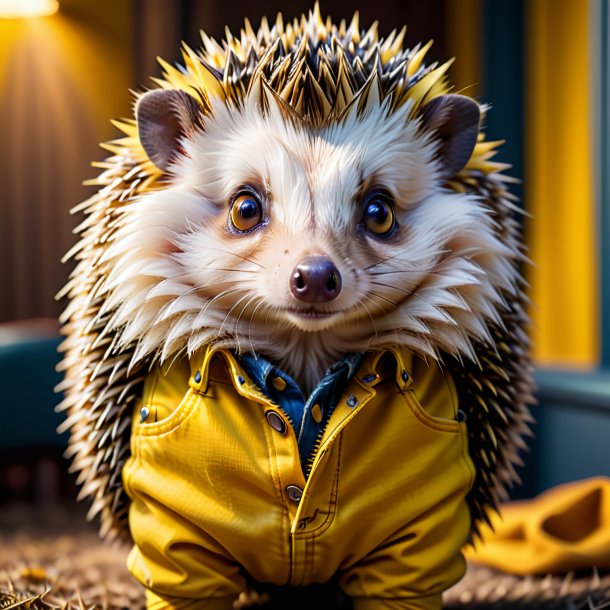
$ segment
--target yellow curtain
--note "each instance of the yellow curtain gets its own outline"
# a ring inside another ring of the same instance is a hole
[[[71,228],[80,220],[69,215],[69,209],[92,194],[92,189],[81,184],[99,171],[90,167],[91,162],[106,157],[97,143],[120,135],[110,123],[110,118],[128,115],[132,101],[128,90],[133,84],[133,28],[131,3],[123,0],[109,0],[104,3],[84,3],[79,0],[62,0],[59,13],[52,16],[27,19],[0,19],[0,198],[0,321],[43,316],[55,316],[63,306],[54,303],[54,296],[66,281],[70,267],[60,263],[61,256],[76,242]]]
[[[528,271],[531,287],[534,351],[537,364],[545,366],[592,367],[599,362],[599,325],[595,209],[593,123],[592,107],[596,83],[592,77],[591,31],[592,25],[591,4],[586,0],[526,0],[525,147],[525,174],[524,185],[526,205],[533,217],[526,224],[531,257],[536,267]]]

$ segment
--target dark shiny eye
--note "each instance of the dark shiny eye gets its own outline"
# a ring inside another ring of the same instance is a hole
[[[249,231],[262,222],[262,206],[258,198],[255,194],[248,191],[242,191],[235,196],[230,211],[230,221],[234,228],[241,232]]]
[[[368,230],[378,236],[387,236],[391,234],[395,227],[395,216],[392,197],[388,192],[376,190],[370,193],[365,199],[365,207],[362,222]]]

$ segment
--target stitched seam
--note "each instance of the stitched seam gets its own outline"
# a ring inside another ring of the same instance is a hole
[[[362,382],[355,375],[352,379],[352,381],[358,384],[367,394],[362,399],[361,404],[353,409],[351,413],[342,419],[328,434],[328,439],[318,447],[317,451],[338,431],[346,427],[350,420],[361,411],[367,403],[374,399],[376,395],[376,391]],[[326,448],[328,449],[332,444],[331,442]],[[340,400],[336,407],[339,407]],[[344,394],[348,392],[344,392]]]
[[[269,470],[277,496],[283,509],[283,513],[282,521],[285,522],[284,515],[289,514],[289,509],[282,490],[281,477],[277,463],[277,460],[272,460],[272,451],[274,455],[276,455],[275,444],[273,438],[273,433],[263,424],[266,422],[261,422],[263,423],[262,427],[268,447],[268,456]],[[288,533],[290,536],[290,525],[288,522]]]
[[[276,455],[273,433],[265,424],[265,421],[261,421],[263,433],[267,442],[269,471],[281,508],[281,515],[282,531],[284,531],[284,539],[288,540],[288,553],[289,569],[288,582],[291,582],[294,569],[293,565],[292,548],[291,522],[289,515],[289,508],[285,496],[282,492],[281,477],[277,463],[277,460],[273,460],[271,452]]]
[[[328,530],[336,514],[336,509],[338,501],[338,492],[340,475],[340,471],[342,451],[342,433],[339,433],[337,440],[338,445],[337,450],[338,454],[337,459],[337,463],[329,505],[329,509],[323,522],[314,529],[308,531],[300,537],[301,539],[316,538]]]
[[[174,412],[167,418],[159,422],[146,425],[141,425],[136,427],[136,435],[142,438],[147,437],[161,437],[169,435],[182,425],[192,414],[196,409],[196,402],[199,396],[192,388],[189,388],[185,396]]]
[[[416,401],[410,390],[398,393],[402,396],[410,410],[421,423],[428,428],[437,431],[457,434],[460,430],[459,423],[448,421],[445,422],[437,420],[427,413],[423,407]]]
[[[304,555],[305,553],[304,561],[304,565],[301,584],[304,584],[309,578],[311,573],[312,563],[312,552],[313,550],[311,542],[311,538],[306,538],[304,546]]]

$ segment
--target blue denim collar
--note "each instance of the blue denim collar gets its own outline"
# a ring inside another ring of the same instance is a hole
[[[293,378],[262,356],[249,354],[242,355],[239,359],[246,372],[268,398],[281,407],[293,427],[298,441],[301,463],[303,467],[314,450],[317,439],[321,436],[332,413],[345,387],[355,373],[363,358],[364,353],[357,353],[348,355],[330,367],[306,400],[302,391]],[[321,410],[321,420],[317,423],[312,415],[312,409],[317,403]]]

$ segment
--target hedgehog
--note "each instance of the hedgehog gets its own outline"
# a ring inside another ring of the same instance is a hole
[[[61,431],[70,431],[67,453],[84,497],[92,500],[88,518],[100,515],[100,535],[132,545],[128,568],[147,589],[148,607],[232,607],[247,588],[293,590],[325,583],[336,586],[355,608],[439,608],[442,592],[462,576],[466,567],[460,550],[506,499],[528,434],[533,390],[523,265],[528,262],[506,165],[493,160],[500,142],[486,141],[481,127],[487,108],[468,96],[453,93],[446,74],[451,63],[425,65],[431,43],[404,48],[405,28],[380,39],[376,25],[361,31],[356,13],[350,23],[322,19],[317,3],[310,13],[290,22],[262,20],[257,32],[247,20],[239,35],[218,42],[202,32],[202,49],[182,45],[183,63],[173,66],[160,59],[164,75],[135,97],[135,118],[113,122],[124,136],[102,146],[111,152],[93,183],[99,190],[73,211],[85,213],[78,244],[65,256],[77,263],[61,295],[69,298],[63,317]]]

